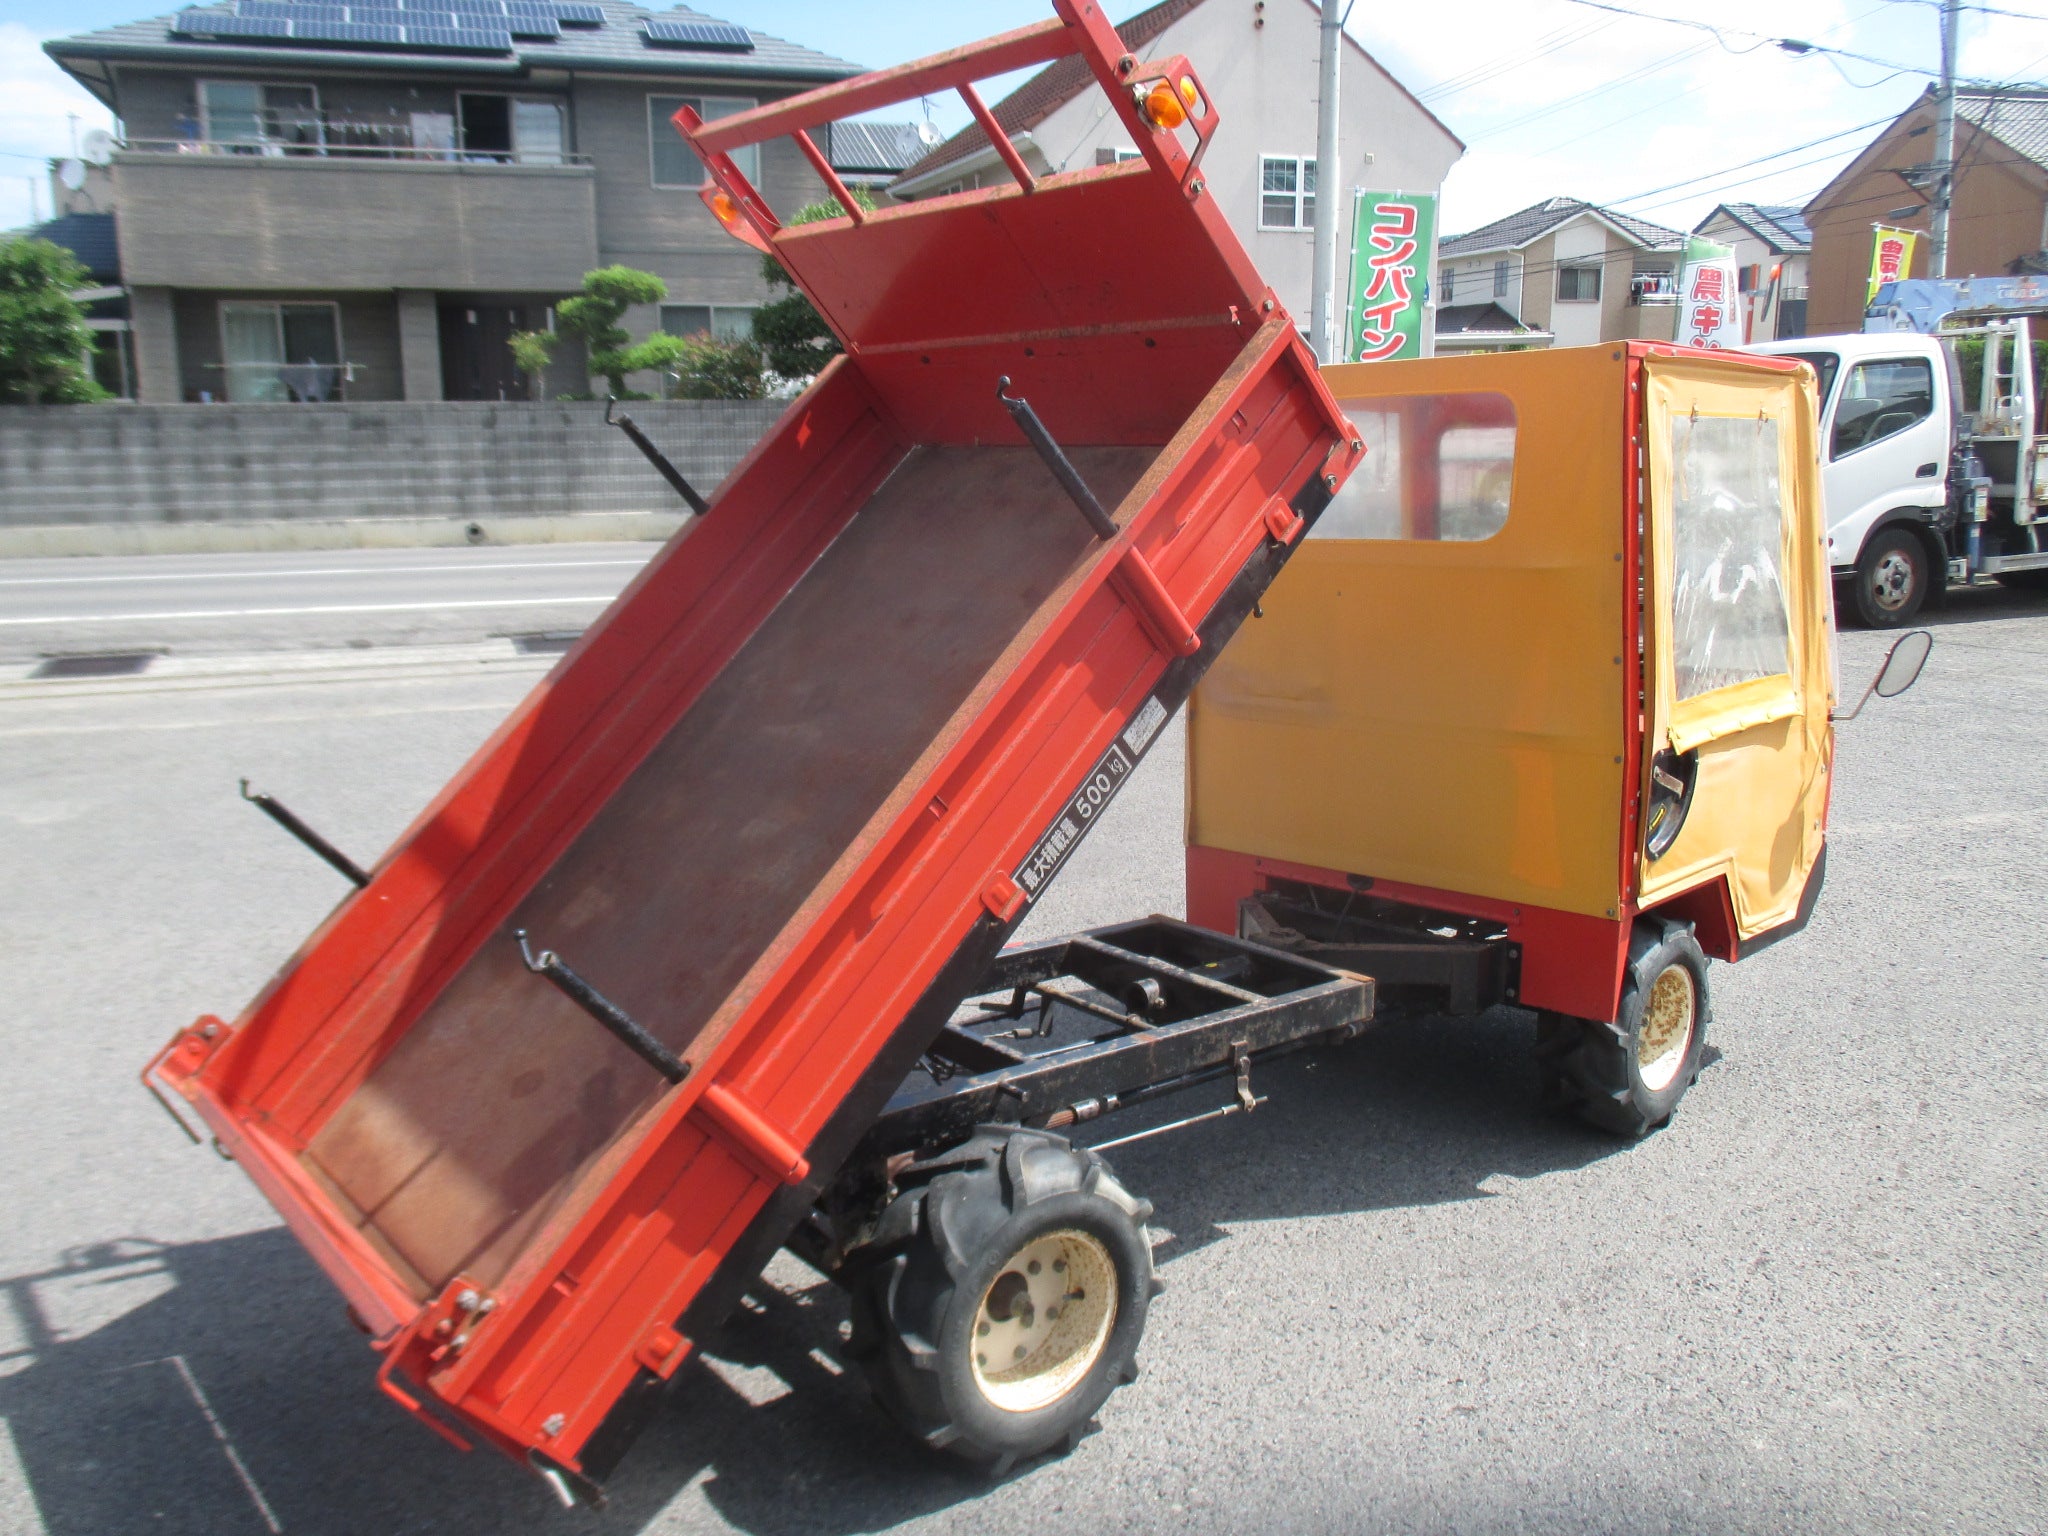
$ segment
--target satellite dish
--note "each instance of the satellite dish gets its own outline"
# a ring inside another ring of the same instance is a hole
[[[917,138],[928,147],[935,147],[943,141],[943,135],[933,123],[928,120],[917,124]]]
[[[82,160],[67,158],[59,161],[56,171],[59,183],[67,190],[77,192],[83,188],[86,178],[86,168]]]
[[[83,158],[93,164],[106,164],[111,158],[114,146],[114,138],[110,132],[102,128],[94,128],[83,134],[81,146]]]

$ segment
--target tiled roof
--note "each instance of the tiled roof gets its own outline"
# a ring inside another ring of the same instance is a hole
[[[1025,82],[992,109],[996,122],[1010,137],[1031,129],[1093,82],[1087,64],[1077,55],[1055,61]],[[1135,53],[1203,1],[1199,0],[1164,0],[1121,24],[1117,29],[1126,49]],[[990,147],[988,137],[977,123],[961,130],[908,167],[904,180],[917,178]]]
[[[830,124],[828,158],[835,169],[845,172],[878,173],[900,173],[928,149],[914,123],[884,123],[845,121]]]
[[[1652,250],[1676,250],[1684,244],[1683,232],[1567,197],[1553,197],[1481,228],[1440,241],[1439,255],[1451,257],[1522,247],[1578,215],[1589,212],[1616,227],[1637,244]]]
[[[2048,90],[2034,89],[1980,90],[1962,88],[1957,91],[1956,106],[1957,115],[2044,168],[2048,168]]]
[[[1513,333],[1530,329],[1497,303],[1489,301],[1483,303],[1444,306],[1437,311],[1435,330],[1440,335],[1467,333]]]
[[[418,68],[428,61],[437,72],[505,74],[512,69],[590,67],[673,76],[733,75],[814,81],[837,80],[859,73],[861,66],[751,30],[752,49],[650,45],[642,27],[649,20],[713,23],[717,19],[683,6],[660,10],[618,0],[595,0],[604,14],[600,26],[565,25],[554,39],[514,39],[511,55],[461,55],[395,46],[368,50],[340,45],[324,46],[174,35],[175,13],[46,42],[45,49],[56,60],[103,58],[277,67],[286,52],[299,67]],[[194,9],[229,9],[226,0],[212,0]]]
[[[1801,209],[1789,206],[1736,203],[1720,205],[1694,228],[1696,234],[1717,216],[1724,213],[1770,247],[1775,254],[1786,255],[1811,251],[1811,233]]]
[[[46,240],[70,250],[96,281],[103,284],[119,283],[120,269],[114,214],[109,212],[81,212],[63,215],[28,230],[29,237]]]

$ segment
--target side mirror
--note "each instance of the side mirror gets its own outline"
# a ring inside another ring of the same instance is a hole
[[[1916,682],[1931,651],[1933,636],[1926,630],[1915,630],[1902,635],[1894,642],[1871,684],[1850,711],[1834,713],[1832,720],[1843,721],[1855,718],[1872,696],[1888,699],[1902,694]]]

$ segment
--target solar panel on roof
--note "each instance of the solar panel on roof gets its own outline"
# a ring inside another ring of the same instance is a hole
[[[406,32],[402,26],[394,24],[373,24],[354,22],[321,22],[307,21],[292,23],[292,36],[296,41],[349,43],[399,47],[406,42]]]
[[[502,28],[448,28],[408,26],[405,30],[405,41],[413,46],[436,51],[455,52],[503,53],[512,51],[511,35]]]
[[[288,39],[292,32],[291,23],[280,19],[264,17],[250,17],[203,11],[187,11],[180,14],[171,28],[175,35],[196,36]]]
[[[554,38],[560,36],[560,25],[555,17],[528,10],[513,9],[508,12],[506,23],[513,38],[540,39]]]
[[[387,4],[373,6],[350,4],[346,18],[336,18],[351,23],[404,27],[409,24],[436,24],[435,19],[396,8]]]
[[[300,20],[342,22],[350,19],[345,6],[338,4],[295,3],[291,0],[238,0],[237,13],[245,17],[266,17],[292,21]]]
[[[721,22],[681,21],[651,19],[643,22],[645,41],[651,45],[684,46],[705,49],[751,51],[754,45],[750,34],[745,28]]]
[[[586,0],[556,0],[552,7],[563,24],[583,26],[602,26],[606,17],[601,7]]]

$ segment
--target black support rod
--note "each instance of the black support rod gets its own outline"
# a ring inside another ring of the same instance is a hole
[[[1119,531],[1117,525],[1092,492],[1066,455],[1049,433],[1028,401],[1008,395],[1011,379],[1004,375],[998,382],[997,397],[1013,418],[1031,445],[1101,539],[1113,539]]]
[[[679,494],[696,515],[703,516],[708,510],[708,503],[685,479],[670,460],[648,437],[629,415],[614,413],[615,399],[608,397],[605,419],[607,424],[617,426]]]
[[[260,809],[359,888],[366,887],[370,882],[370,875],[316,832],[288,808],[267,793],[250,793],[249,780],[239,780],[242,797]]]
[[[520,929],[515,935],[526,969],[546,978],[670,1083],[681,1083],[688,1075],[691,1067],[667,1049],[658,1039],[579,976],[552,951],[543,950],[536,956],[529,947],[526,930]]]

